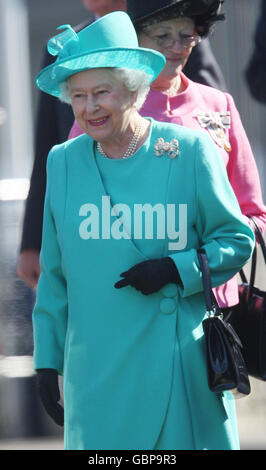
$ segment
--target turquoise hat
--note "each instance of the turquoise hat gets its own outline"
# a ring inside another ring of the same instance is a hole
[[[73,74],[90,69],[106,67],[111,67],[126,68],[134,70],[140,70],[146,72],[150,83],[159,75],[165,64],[165,57],[159,52],[149,49],[139,47],[136,33],[133,25],[128,15],[124,12],[119,11],[108,14],[100,18],[83,29],[77,34],[70,25],[63,25],[57,29],[64,29],[64,32],[57,35],[50,39],[47,45],[48,52],[54,56],[58,56],[55,62],[41,70],[36,78],[36,84],[43,91],[54,96],[59,97],[61,94],[60,84]]]

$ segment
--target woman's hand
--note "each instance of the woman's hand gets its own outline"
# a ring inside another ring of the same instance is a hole
[[[21,252],[18,261],[16,268],[16,272],[17,276],[25,282],[29,287],[33,289],[37,287],[38,280],[40,275],[39,253],[37,250],[33,250],[29,249],[30,250],[25,250]]]
[[[174,262],[170,257],[165,257],[165,258],[149,260],[137,264],[121,274],[122,280],[116,282],[115,287],[118,289],[130,285],[140,291],[145,295],[148,295],[158,291],[165,285],[169,283],[177,283],[182,284],[178,271]]]
[[[57,370],[53,369],[37,369],[37,388],[41,398],[41,400],[46,411],[56,424],[60,426],[64,426],[64,410],[62,406],[58,402],[60,399],[60,392],[58,384],[58,374]]]

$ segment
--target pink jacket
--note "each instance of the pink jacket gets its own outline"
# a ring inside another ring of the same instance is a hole
[[[210,87],[189,80],[185,75],[181,74],[182,81],[186,88],[183,92],[171,98],[162,93],[151,90],[140,112],[142,116],[152,117],[156,120],[174,123],[193,129],[202,130],[209,133],[215,142],[226,166],[229,180],[234,190],[242,212],[246,216],[253,216],[263,233],[266,225],[266,208],[263,202],[259,176],[255,160],[246,134],[232,96]],[[225,284],[213,289],[220,306],[231,306],[238,303],[238,280],[237,275]],[[75,121],[68,138],[74,138],[83,132]]]

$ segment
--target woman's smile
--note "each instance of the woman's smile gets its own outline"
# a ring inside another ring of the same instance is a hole
[[[178,64],[183,60],[183,56],[179,56],[175,57],[166,57],[166,61],[173,63],[177,63]]]
[[[108,121],[109,117],[110,116],[104,116],[106,117],[102,117],[97,119],[92,120],[88,120],[88,124],[94,127],[98,127],[103,125]]]

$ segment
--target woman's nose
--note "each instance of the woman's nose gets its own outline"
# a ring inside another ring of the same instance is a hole
[[[99,109],[99,106],[93,98],[88,97],[86,103],[86,109],[87,113],[93,113]]]
[[[175,39],[177,40],[174,40],[172,44],[169,48],[170,49],[175,52],[179,52],[183,50],[183,47],[181,43],[180,39]]]

